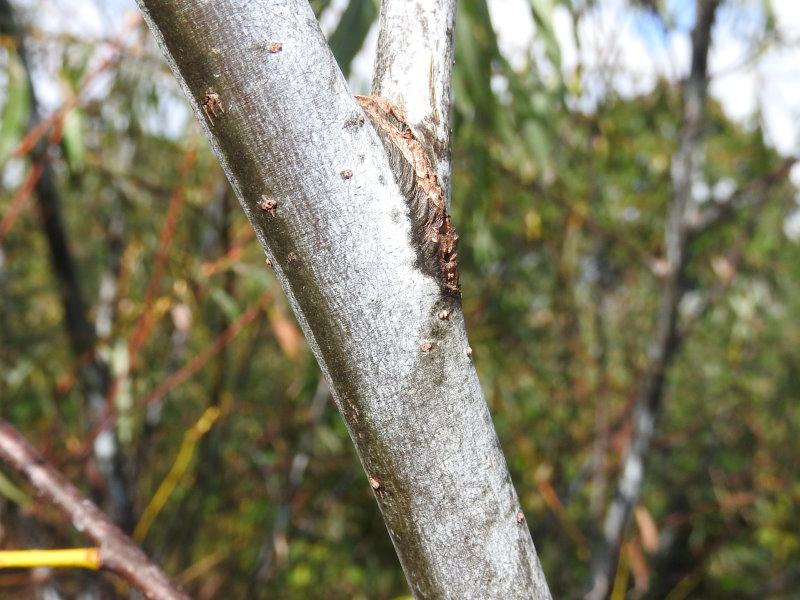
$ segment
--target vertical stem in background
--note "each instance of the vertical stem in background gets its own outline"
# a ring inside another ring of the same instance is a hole
[[[598,270],[597,279],[592,286],[591,296],[593,304],[591,317],[595,340],[595,379],[593,387],[593,394],[596,400],[595,413],[595,441],[593,449],[593,465],[590,501],[590,515],[599,520],[602,514],[608,480],[606,455],[608,451],[610,430],[607,341],[605,325],[605,321],[608,315],[607,300],[608,291],[603,283],[605,266],[602,249],[597,249],[594,256]]]
[[[683,120],[679,147],[672,164],[672,196],[665,232],[665,247],[667,267],[662,286],[655,338],[649,350],[650,361],[639,388],[633,414],[633,430],[628,448],[622,463],[617,492],[605,516],[602,537],[592,559],[589,589],[585,600],[604,600],[610,594],[625,530],[632,511],[639,497],[644,478],[645,461],[663,402],[666,372],[673,362],[681,343],[678,327],[678,308],[685,291],[685,277],[691,232],[687,222],[687,208],[691,201],[692,182],[700,165],[707,85],[707,65],[712,26],[719,0],[697,0],[695,24],[692,33],[692,60],[690,74],[684,85],[683,102]]]
[[[49,247],[51,267],[57,280],[64,314],[64,325],[78,364],[78,371],[87,411],[94,420],[102,413],[109,381],[109,367],[96,353],[96,332],[88,317],[76,266],[62,218],[61,208],[63,204],[49,157],[49,144],[46,136],[41,136],[31,152],[31,160],[41,172],[34,186],[42,228]],[[109,507],[114,519],[124,527],[132,526],[132,516],[128,482],[118,456],[118,441],[113,431],[98,440],[94,447],[94,457],[109,487]],[[40,124],[41,117],[24,40],[17,26],[12,7],[8,0],[0,0],[0,19],[3,29],[15,37],[18,55],[27,75],[30,104],[30,129],[34,131]]]
[[[223,408],[218,424],[199,440],[195,470],[194,493],[184,496],[177,513],[187,517],[171,525],[171,538],[180,540],[181,564],[187,563],[192,555],[192,548],[208,514],[207,508],[210,500],[218,497],[228,485],[222,454],[223,443],[228,432],[230,403],[235,394],[228,390],[230,361],[228,349],[226,345],[218,353],[215,360],[213,382],[209,391],[209,407]],[[232,248],[231,223],[233,212],[236,208],[236,200],[226,179],[220,177],[215,194],[215,199],[208,211],[209,225],[204,256],[209,259],[216,255],[223,257],[228,256]],[[212,321],[212,326],[219,337],[231,326],[231,321],[225,311],[218,307]],[[227,268],[222,275],[224,292],[231,298],[235,297],[236,276],[233,269]]]
[[[276,562],[285,561],[288,551],[287,533],[291,523],[292,504],[303,481],[305,473],[311,458],[313,438],[323,417],[330,398],[330,391],[323,377],[318,384],[308,410],[308,419],[304,430],[296,444],[296,451],[290,463],[287,479],[288,483],[283,500],[277,509],[275,517],[259,551],[254,571],[251,577],[251,594],[254,593],[256,584],[266,582],[274,571]]]

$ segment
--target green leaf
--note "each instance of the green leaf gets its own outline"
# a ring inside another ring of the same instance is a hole
[[[349,76],[352,61],[363,45],[366,36],[377,15],[377,7],[374,0],[351,0],[342,16],[337,28],[330,37],[329,44],[334,55],[345,77]]]
[[[553,21],[552,14],[555,4],[554,0],[531,0],[531,12],[537,28],[536,37],[541,40],[545,48],[545,53],[548,59],[557,70],[560,71],[561,65],[561,59],[560,48],[552,25]]]
[[[214,302],[218,305],[229,320],[234,320],[239,316],[240,310],[236,301],[222,288],[216,287],[211,290],[210,296]]]
[[[83,168],[86,154],[85,147],[83,140],[83,129],[81,112],[77,107],[68,112],[63,121],[62,126],[62,146],[70,173],[74,174],[80,172]]]
[[[6,95],[0,122],[0,164],[5,160],[12,149],[16,146],[27,123],[29,111],[29,94],[28,83],[24,68],[17,56],[9,54],[8,59]]]
[[[21,506],[26,506],[30,504],[30,499],[25,492],[16,486],[4,473],[0,472],[0,495],[1,495]]]

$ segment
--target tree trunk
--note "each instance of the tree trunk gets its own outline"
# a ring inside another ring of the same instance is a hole
[[[707,64],[712,28],[718,0],[696,0],[696,23],[692,32],[692,60],[690,74],[684,85],[683,100],[683,121],[679,147],[672,161],[672,195],[665,233],[666,272],[662,284],[656,334],[649,350],[649,364],[638,389],[633,415],[633,433],[622,464],[616,494],[606,513],[601,538],[592,558],[589,588],[584,600],[603,600],[610,595],[625,531],[632,512],[639,498],[644,479],[645,463],[663,402],[667,371],[674,361],[683,340],[678,327],[679,305],[686,291],[685,275],[688,264],[691,233],[687,217],[693,183],[700,165],[707,85]]]
[[[446,183],[436,175],[450,170],[425,132],[445,130],[408,124],[402,110],[417,118],[409,103],[398,107],[377,96],[363,99],[369,119],[352,95],[305,0],[139,0],[140,7],[194,108],[290,302],[347,425],[414,595],[419,598],[550,598],[548,590],[471,361],[458,288],[454,246],[455,235],[445,214]],[[441,55],[429,64],[431,105],[449,107],[449,83],[437,85]],[[452,21],[453,8],[444,2],[441,14]],[[436,36],[442,28],[420,29],[420,35]],[[393,48],[392,52],[415,52],[415,47]],[[426,48],[449,47],[431,42]]]

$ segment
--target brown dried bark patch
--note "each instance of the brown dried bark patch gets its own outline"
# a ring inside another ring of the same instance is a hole
[[[395,178],[407,201],[412,222],[412,233],[418,252],[418,266],[438,280],[444,292],[457,297],[460,293],[456,243],[458,236],[446,212],[446,200],[431,159],[429,151],[413,134],[400,110],[384,97],[374,96],[356,96],[357,100],[374,126],[388,154]]]

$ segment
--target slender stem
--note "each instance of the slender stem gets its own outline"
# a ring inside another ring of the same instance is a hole
[[[143,592],[149,598],[172,600],[189,599],[155,564],[151,562],[138,546],[126,535],[103,513],[60,473],[53,467],[7,422],[0,420],[0,458],[11,468],[26,478],[37,493],[67,515],[75,528],[98,544],[100,559],[103,568],[115,573]]]
[[[638,389],[633,415],[633,430],[630,443],[622,463],[617,492],[606,513],[601,538],[592,559],[589,589],[584,600],[603,600],[609,596],[626,528],[643,486],[645,462],[663,401],[667,371],[675,359],[683,339],[678,329],[678,308],[686,288],[685,273],[689,260],[690,229],[685,216],[691,200],[692,184],[701,163],[702,140],[707,86],[707,60],[713,22],[719,0],[697,0],[695,25],[692,34],[692,64],[690,74],[684,86],[683,105],[683,122],[679,147],[672,164],[672,195],[665,233],[666,273],[663,281],[655,336],[650,349],[650,361]]]
[[[258,582],[267,581],[272,573],[274,558],[277,553],[279,559],[285,559],[287,544],[286,538],[291,519],[292,504],[302,484],[306,470],[311,459],[312,441],[318,427],[324,415],[330,396],[330,391],[323,377],[319,383],[312,399],[309,410],[309,418],[304,430],[297,443],[297,450],[290,463],[288,475],[288,485],[285,492],[283,501],[276,511],[276,515],[259,551],[255,570],[251,579],[251,587]]]

